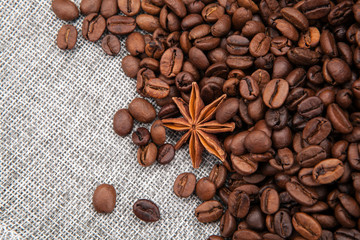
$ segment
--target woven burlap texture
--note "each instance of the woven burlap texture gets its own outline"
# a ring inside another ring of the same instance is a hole
[[[1,127],[0,212],[0,239],[205,239],[210,235],[219,233],[218,223],[204,224],[198,222],[194,215],[194,209],[202,202],[195,196],[185,199],[177,198],[172,190],[174,181],[181,172],[193,172],[199,179],[208,175],[213,165],[219,162],[215,157],[205,154],[201,168],[197,170],[192,168],[188,152],[187,145],[176,153],[176,157],[170,164],[163,166],[158,164],[145,168],[138,164],[136,158],[137,147],[131,142],[131,135],[123,138],[116,135],[112,128],[112,117],[119,108],[126,108],[133,98],[138,96],[135,91],[136,81],[125,76],[121,68],[121,59],[128,54],[125,48],[125,38],[121,36],[121,53],[115,57],[106,56],[101,47],[101,42],[92,43],[82,38],[81,29],[83,17],[69,23],[75,26],[79,33],[75,49],[68,51],[60,50],[56,44],[57,33],[61,26],[68,23],[57,18],[51,10],[51,0],[6,1],[0,1],[0,77],[1,81],[0,94]],[[116,209],[110,214],[100,214],[95,212],[92,205],[92,193],[100,183],[112,184],[117,192]],[[145,223],[136,218],[132,211],[133,203],[138,199],[152,199],[159,207],[161,214],[161,220],[155,223]],[[167,142],[174,143],[181,136],[169,130]],[[134,127],[144,126],[150,129],[150,125],[136,123]],[[79,6],[81,0],[77,0],[75,5]]]

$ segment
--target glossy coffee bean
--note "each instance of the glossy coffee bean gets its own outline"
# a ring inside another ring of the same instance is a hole
[[[270,108],[276,108],[274,109],[281,107],[284,103],[287,97],[289,90],[289,86],[287,82],[285,80],[281,79],[272,79],[266,86],[263,93],[263,100],[266,105]]]
[[[132,139],[133,143],[139,146],[143,146],[148,144],[150,140],[150,133],[146,128],[140,127],[132,134]]]
[[[113,56],[117,55],[120,51],[121,46],[120,43],[120,42],[116,36],[110,34],[106,36],[102,39],[102,47],[104,51],[107,55]]]
[[[223,237],[231,237],[232,235],[235,231],[237,226],[235,217],[234,217],[230,214],[229,210],[226,210],[220,221],[220,232]]]
[[[224,165],[216,164],[212,169],[209,175],[209,180],[213,182],[215,184],[216,188],[217,189],[221,188],[225,183],[227,174],[227,171]]]
[[[246,222],[249,228],[254,230],[261,231],[265,229],[265,219],[264,215],[261,211],[261,209],[257,206],[255,206],[250,209],[248,214],[246,218]]]
[[[159,78],[150,78],[147,82],[146,80],[145,86],[143,90],[146,95],[153,98],[160,99],[164,98],[168,96],[170,91],[170,87],[167,83],[163,81]]]
[[[350,133],[353,129],[353,127],[350,122],[347,115],[343,109],[338,105],[334,103],[332,104],[330,104],[327,109],[327,117],[330,121],[334,129],[343,134]]]
[[[76,43],[77,39],[77,31],[75,27],[71,25],[63,25],[60,29],[57,36],[57,45],[60,49],[67,50],[73,49]]]
[[[243,191],[239,189],[235,189],[229,196],[228,203],[228,209],[229,211],[234,217],[241,218],[246,216],[249,210],[250,204],[250,199],[248,195]]]
[[[309,23],[307,18],[298,10],[294,8],[288,7],[281,9],[281,13],[284,18],[291,23],[300,30],[302,31],[306,31],[309,27]]]
[[[79,11],[76,5],[70,0],[53,0],[51,4],[51,7],[56,16],[62,20],[66,21],[70,21],[74,20],[79,17]]]
[[[128,110],[126,109],[121,109],[115,113],[113,120],[113,128],[115,132],[116,133],[121,136],[123,137],[127,135],[132,131],[133,125],[133,119]]]
[[[271,139],[262,131],[256,130],[251,132],[245,137],[244,141],[244,145],[247,150],[251,153],[263,153],[269,150],[271,146],[272,142]]]
[[[228,121],[234,117],[237,114],[239,106],[239,102],[237,98],[230,98],[226,100],[219,106],[219,107],[216,112],[215,119],[220,123],[224,123]]]
[[[108,184],[102,184],[98,186],[94,192],[93,197],[93,205],[96,211],[100,213],[111,213],[115,207],[116,199],[116,192],[113,186]]]
[[[217,201],[213,200],[209,200],[211,201],[207,201],[199,205],[195,210],[195,215],[199,222],[206,223],[215,221],[219,219],[220,219],[223,214],[223,207],[221,203]]]
[[[124,35],[133,32],[136,27],[135,19],[134,19],[130,17],[116,15],[107,19],[106,24],[107,29],[112,33],[116,35]]]
[[[314,96],[310,96],[312,97],[309,97],[300,102],[297,108],[298,113],[302,116],[306,118],[312,118],[318,116],[323,112],[324,106],[323,102],[322,101],[319,97]]]
[[[174,183],[173,190],[175,194],[179,197],[183,198],[187,198],[188,197],[194,192],[196,184],[196,178],[194,174],[190,173],[181,173],[177,178]]]
[[[286,183],[286,188],[287,192],[291,195],[291,197],[299,203],[306,206],[311,206],[315,204],[317,202],[318,198],[318,194],[314,191],[311,189],[304,186],[298,181],[295,179],[290,179],[292,180]]]
[[[322,142],[330,133],[332,129],[332,125],[331,125],[330,121],[325,118],[321,117],[318,117],[311,119],[306,125],[303,131],[302,137],[304,141],[305,141],[309,144],[314,145],[316,145]]]
[[[94,42],[100,39],[105,30],[106,26],[106,23],[104,18],[100,15],[96,13],[91,13],[84,18],[82,28],[82,33],[85,39],[89,40]]]
[[[160,164],[164,165],[170,163],[173,159],[175,155],[175,148],[170,144],[164,144],[158,149],[158,153],[157,160]]]
[[[321,235],[322,231],[322,229],[320,225],[314,218],[309,215],[305,213],[298,212],[297,214],[296,212],[292,218],[292,223],[294,228],[299,234],[307,239],[319,239]]]
[[[240,80],[239,87],[239,91],[242,97],[248,100],[254,100],[259,96],[260,92],[260,91],[259,87],[257,83],[252,77],[248,76],[247,76]]]
[[[207,177],[204,177],[197,182],[195,190],[196,195],[203,201],[211,200],[215,195],[216,191],[216,187],[214,183]]]
[[[139,73],[140,67],[140,59],[137,58],[130,55],[127,56],[126,56],[122,59],[122,63],[121,65],[125,75],[131,78],[136,78],[138,71]]]
[[[293,231],[293,227],[292,225],[291,218],[288,212],[283,210],[279,210],[274,216],[273,221],[272,225],[273,224],[275,232],[281,237],[283,238],[287,238],[290,237]]]
[[[301,166],[304,167],[312,167],[316,165],[318,163],[326,158],[326,152],[321,146],[315,145],[310,145],[310,146],[303,148],[298,154],[296,158],[296,159]]]
[[[80,4],[80,10],[82,14],[87,15],[91,14],[92,13],[98,13],[100,10],[102,0],[82,0]]]
[[[150,104],[147,100],[140,98],[135,98],[129,105],[129,111],[132,116],[138,121],[144,123],[148,123],[152,122],[155,118],[156,117],[156,113],[154,108],[151,103]]]
[[[108,18],[112,16],[117,14],[118,13],[118,9],[117,0],[102,0],[102,1],[100,9],[100,13],[104,18]]]
[[[276,213],[279,209],[280,203],[279,195],[277,191],[275,189],[268,187],[270,188],[266,188],[262,193],[260,197],[260,204],[262,212],[266,214],[272,214]]]
[[[152,141],[156,144],[159,145],[163,145],[166,139],[166,131],[164,126],[161,120],[157,120],[152,124],[150,132]]]
[[[137,217],[141,220],[147,222],[155,222],[159,220],[160,218],[160,212],[157,205],[153,202],[151,200],[141,199],[135,202],[133,206],[133,211],[136,216]]]
[[[166,77],[173,77],[177,75],[181,70],[183,63],[183,54],[181,49],[174,47],[175,48],[170,48],[165,51],[161,58],[160,63],[160,72]]]
[[[148,14],[141,14],[136,16],[136,25],[141,29],[148,32],[154,32],[158,27],[159,29],[160,25],[159,18]]]
[[[258,163],[254,161],[253,160],[249,154],[238,156],[232,154],[231,157],[232,166],[236,172],[237,172],[244,175],[249,175],[255,172],[256,171],[258,167]]]
[[[126,48],[132,56],[137,56],[145,52],[145,43],[144,36],[141,34],[137,32],[133,32],[135,33],[131,33],[127,38],[125,43],[126,47]]]
[[[289,114],[286,108],[284,107],[282,107],[278,109],[270,109],[266,112],[265,117],[266,124],[271,128],[277,130],[279,130],[285,127],[287,123],[289,116]]]
[[[137,158],[138,162],[141,166],[146,167],[150,166],[156,161],[157,157],[157,148],[155,144],[153,143],[147,144],[149,145],[139,147],[138,151],[137,152]]]
[[[251,239],[256,240],[260,240],[262,239],[261,235],[256,232],[252,230],[246,229],[240,229],[235,232],[232,239],[235,240],[247,240]]]
[[[118,6],[121,12],[125,14],[127,16],[133,16],[139,13],[140,9],[140,0],[128,0],[130,1],[122,0],[117,0]]]
[[[322,184],[328,184],[333,182],[340,178],[343,175],[344,171],[343,163],[340,160],[336,159],[327,159],[322,161],[315,166],[313,170],[313,179],[319,183]]]

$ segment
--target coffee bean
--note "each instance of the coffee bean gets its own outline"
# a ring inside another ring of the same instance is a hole
[[[158,207],[155,203],[150,200],[142,199],[140,199],[135,202],[133,206],[133,211],[136,216],[137,217],[141,220],[147,222],[155,222],[159,220],[160,218],[160,213]]]
[[[140,0],[117,0],[118,6],[121,12],[125,14],[127,16],[133,16],[139,13],[140,9]]]
[[[356,224],[356,223],[352,217],[347,211],[341,204],[337,204],[337,205],[334,210],[334,214],[336,219],[343,227],[348,228],[355,228]]]
[[[235,231],[237,226],[236,223],[236,219],[230,214],[229,210],[226,210],[220,221],[220,232],[223,237],[231,237]]]
[[[349,195],[344,193],[340,193],[338,196],[338,198],[343,207],[347,210],[349,214],[356,218],[359,218],[360,216],[360,207],[356,200]]]
[[[278,155],[274,158],[269,161],[270,165],[279,171],[288,170],[293,166],[294,162],[294,158],[293,154],[291,150],[287,148],[281,148],[283,149],[278,149]]]
[[[319,19],[325,16],[329,13],[331,9],[330,2],[329,0],[321,0],[317,1],[305,0],[301,7],[302,11],[307,18],[310,19]]]
[[[343,60],[339,58],[333,58],[327,63],[326,67],[328,72],[333,80],[334,81],[339,84],[342,84],[346,82],[350,81],[351,77],[351,70],[347,63]]]
[[[140,98],[135,98],[129,105],[129,111],[132,116],[138,121],[144,123],[148,123],[152,122],[155,118],[156,117],[156,113],[154,108],[147,100]]]
[[[222,165],[216,164],[212,169],[212,170],[209,175],[209,180],[212,181],[215,185],[217,190],[218,189],[220,188],[224,185],[226,180],[227,172],[226,168]]]
[[[236,172],[237,172],[244,175],[249,175],[253,173],[257,170],[258,166],[258,163],[252,160],[250,156],[251,155],[246,154],[246,155],[237,156],[232,154],[231,157],[232,166]]]
[[[214,183],[207,177],[204,177],[197,182],[195,190],[196,195],[203,201],[211,200],[215,195],[216,191],[216,187]]]
[[[313,170],[313,176],[314,180],[321,184],[328,184],[335,181],[341,177],[343,175],[344,171],[343,163],[340,160],[336,159],[327,159],[322,161],[315,166]]]
[[[116,192],[113,186],[111,185],[106,184],[102,184],[98,186],[94,192],[93,197],[93,204],[96,211],[100,213],[111,213],[115,207],[116,199]]]
[[[336,239],[348,239],[352,240],[359,239],[360,237],[360,232],[358,230],[354,229],[351,229],[341,228],[336,231],[335,230],[334,237]]]
[[[317,52],[311,50],[309,49],[296,47],[291,49],[287,52],[287,56],[292,63],[297,65],[308,66],[314,65],[318,62],[321,55]]]
[[[160,7],[155,4],[150,0],[143,0],[145,1],[141,1],[141,9],[145,12],[151,15],[158,15],[160,13],[161,9]]]
[[[334,7],[333,7],[328,15],[328,20],[331,25],[339,25],[347,22],[351,19],[352,13],[351,9],[352,5],[352,2],[348,1],[345,1],[338,4]]]
[[[256,240],[262,240],[263,238],[262,239],[261,235],[254,231],[247,229],[240,229],[235,232],[232,239],[235,240],[251,240],[249,239]]]
[[[299,234],[307,239],[319,239],[321,235],[322,231],[322,229],[320,225],[314,218],[309,215],[305,213],[298,212],[297,214],[296,212],[292,218],[292,223],[294,227],[294,228]]]
[[[79,11],[77,7],[72,1],[68,0],[53,0],[51,5],[52,9],[56,16],[62,20],[67,21],[71,21],[77,19],[79,16]]]
[[[221,217],[223,214],[223,207],[221,203],[217,201],[213,200],[209,200],[211,201],[207,201],[199,205],[195,210],[195,215],[199,222],[206,223],[216,221],[221,218]]]
[[[146,128],[140,127],[132,134],[132,139],[133,143],[139,146],[143,146],[148,144],[150,140],[150,133]]]
[[[253,57],[247,56],[239,56],[231,55],[227,57],[226,64],[231,68],[235,69],[239,69],[244,70],[249,68],[253,65],[254,61]]]
[[[299,203],[306,206],[311,206],[315,204],[317,202],[318,198],[318,194],[314,191],[311,189],[304,186],[297,180],[292,178],[289,182],[286,183],[286,189],[290,196]]]
[[[265,35],[265,33],[257,33],[251,41],[249,45],[249,51],[252,56],[257,57],[263,56],[266,55],[270,48],[270,46],[271,38]]]
[[[206,56],[203,51],[199,49],[196,47],[192,47],[189,51],[189,59],[192,64],[197,68],[201,70],[204,70],[208,68],[210,63],[209,62]]]
[[[106,36],[105,36],[102,41],[102,47],[105,53],[109,55],[113,56],[117,55],[120,51],[120,46],[121,48],[120,42],[116,36],[110,34]]]
[[[240,80],[239,90],[242,97],[248,100],[254,100],[259,96],[260,92],[260,91],[259,87],[257,83],[252,77],[248,76],[247,76]]]
[[[233,55],[244,55],[248,52],[249,46],[250,43],[248,39],[242,36],[236,35],[230,35],[226,40],[226,48],[229,53]]]
[[[152,124],[150,132],[151,134],[151,138],[154,143],[158,145],[163,145],[166,139],[166,131],[164,126],[161,120],[157,120]]]
[[[164,98],[168,96],[170,89],[169,85],[160,79],[158,78],[152,78],[147,81],[146,81],[145,85],[144,90],[143,90],[146,95],[153,98]]]
[[[128,110],[126,109],[121,109],[115,113],[113,120],[113,128],[115,132],[116,133],[121,136],[123,137],[127,135],[132,131],[133,125],[133,119]]]
[[[196,178],[194,174],[190,173],[181,173],[177,178],[174,183],[173,191],[178,197],[185,198],[189,197],[194,191],[195,189],[196,182]]]
[[[316,117],[316,118],[311,119],[306,125],[303,131],[302,138],[309,144],[316,145],[323,141],[330,133],[332,129],[330,121],[325,118],[320,117]]]
[[[266,86],[263,93],[263,100],[266,105],[270,108],[278,108],[282,106],[286,99],[289,91],[289,86],[287,82],[285,80],[281,79],[272,79]]]
[[[266,214],[273,214],[277,212],[279,208],[280,204],[279,196],[276,190],[272,188],[266,188],[262,193],[260,199],[260,204],[262,212]]]
[[[107,19],[106,24],[108,30],[112,33],[116,35],[121,35],[128,34],[132,32],[133,32],[136,27],[136,24],[134,19],[130,17],[115,15],[117,16],[113,16]]]
[[[117,14],[118,13],[118,9],[117,0],[102,0],[100,11],[100,13],[104,18],[108,18],[112,16]]]
[[[302,68],[297,68],[293,70],[287,75],[286,80],[289,84],[290,89],[292,89],[303,86],[305,84],[306,76],[306,71]],[[291,96],[291,94],[288,95]]]
[[[231,214],[235,217],[240,218],[242,218],[246,216],[249,210],[250,204],[250,199],[248,195],[244,191],[237,189],[236,189],[229,195],[228,204],[228,209]]]
[[[306,118],[312,118],[318,116],[323,112],[324,106],[324,105],[322,101],[319,97],[313,96],[311,96],[301,101],[297,108],[298,113],[302,116]]]
[[[224,238],[219,236],[211,235],[213,236],[208,236],[210,237],[206,240],[224,240]]]
[[[138,151],[137,152],[137,159],[139,164],[144,167],[147,167],[151,165],[156,161],[157,157],[157,148],[155,144],[153,143],[147,144],[149,145],[139,147]]]
[[[160,71],[164,76],[169,77],[173,77],[177,75],[180,71],[182,67],[183,63],[183,54],[181,49],[174,47],[176,48],[170,48],[164,52],[164,53],[161,58],[160,63]]]
[[[271,146],[272,143],[270,138],[262,131],[261,131],[256,130],[251,132],[245,137],[244,144],[244,145],[249,152],[252,153],[263,153],[269,150]]]
[[[96,13],[91,13],[85,17],[83,21],[82,32],[84,38],[90,41],[94,42],[100,39],[104,31],[105,31],[106,25],[105,19],[100,15]]]
[[[309,27],[309,23],[307,18],[298,10],[294,8],[288,7],[281,9],[281,13],[285,19],[291,23],[300,30],[302,31],[306,31]]]
[[[278,109],[270,109],[266,112],[265,117],[266,124],[271,128],[277,130],[279,130],[285,127],[287,123],[289,116],[289,114],[286,108],[284,107],[282,107]]]
[[[288,212],[283,210],[279,210],[274,216],[273,222],[272,224],[276,233],[281,237],[284,238],[289,238],[292,233],[293,227],[291,222],[291,218]],[[270,215],[269,215],[267,216],[272,216]]]
[[[275,26],[282,34],[283,35],[289,39],[293,41],[298,41],[299,35],[299,34],[296,29],[292,24],[287,21],[283,19],[276,19],[274,25],[275,23]]]
[[[133,33],[131,33],[126,40],[125,45],[126,43],[126,48],[132,56],[137,56],[145,52],[145,42],[144,37],[141,33],[135,32]]]
[[[290,50],[292,46],[292,41],[287,38],[283,36],[279,36],[272,39],[270,45],[270,50],[274,55],[278,56],[282,56],[284,55]],[[302,39],[298,40],[301,41],[301,40]]]
[[[298,162],[302,167],[312,167],[314,166],[318,163],[326,158],[326,154],[325,150],[321,147],[317,145],[310,145],[310,146],[303,148],[298,154],[296,158],[296,159]]]
[[[340,108],[338,104],[333,103],[329,105],[327,109],[327,117],[330,121],[334,129],[339,132],[344,134],[349,133],[353,130],[353,126],[351,124],[345,111]]]
[[[159,29],[160,25],[159,18],[148,14],[141,14],[136,16],[136,25],[141,29],[148,32],[154,32],[158,27]]]
[[[65,50],[69,49],[73,49],[76,43],[77,39],[77,31],[75,27],[71,25],[63,25],[60,29],[57,36],[57,44],[59,48]]]
[[[231,18],[230,16],[225,14],[226,15],[221,16],[217,21],[211,28],[211,32],[214,37],[220,37],[224,36],[228,34],[231,28]]]

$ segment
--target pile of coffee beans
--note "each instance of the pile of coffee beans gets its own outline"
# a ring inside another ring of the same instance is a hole
[[[210,240],[227,238],[240,239],[360,239],[360,24],[360,1],[343,0],[156,0],[82,0],[80,10],[85,16],[81,33],[85,39],[95,42],[102,38],[102,47],[108,55],[117,55],[121,49],[117,36],[127,35],[126,50],[131,54],[122,59],[122,67],[126,75],[137,80],[136,90],[141,96],[154,98],[161,109],[157,114],[154,108],[147,100],[140,98],[134,99],[127,109],[121,109],[114,115],[114,131],[122,137],[132,132],[134,120],[144,123],[153,123],[151,129],[139,128],[132,135],[133,142],[140,147],[136,158],[141,166],[149,166],[157,160],[161,164],[169,163],[175,155],[173,145],[165,144],[166,136],[161,119],[179,116],[179,112],[171,97],[181,97],[185,102],[189,102],[192,82],[198,82],[201,97],[206,105],[225,93],[228,97],[217,110],[215,120],[220,123],[235,122],[237,127],[233,133],[217,135],[227,153],[231,168],[227,169],[222,165],[215,165],[209,176],[196,181],[196,176],[191,173],[181,173],[174,183],[174,193],[180,197],[188,197],[194,192],[204,202],[195,209],[195,216],[202,223],[220,220],[220,236],[210,236]],[[69,0],[53,0],[52,9],[61,20],[70,21],[79,17],[79,9]],[[160,216],[157,206],[145,199],[134,204],[134,214],[144,221],[157,221]],[[72,25],[64,25],[59,31],[57,42],[60,49],[71,49],[76,45],[77,31]],[[111,207],[94,207],[106,212]],[[134,32],[137,28],[151,33]]]

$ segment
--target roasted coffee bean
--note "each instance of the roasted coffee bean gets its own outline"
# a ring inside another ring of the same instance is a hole
[[[75,27],[71,25],[63,25],[60,29],[57,36],[57,45],[59,48],[64,50],[73,49],[76,43],[77,39],[77,31]]]
[[[335,57],[338,56],[338,52],[335,39],[333,34],[328,30],[324,30],[321,34],[320,40],[320,44],[322,52],[322,53],[331,57]]]
[[[235,232],[232,239],[235,240],[251,240],[249,239],[256,240],[261,240],[263,239],[260,234],[252,230],[246,229],[240,229]]]
[[[99,13],[102,1],[103,0],[82,0],[80,4],[80,10],[82,14],[87,15],[91,14],[92,13]]]
[[[315,166],[313,170],[313,176],[314,180],[321,184],[328,184],[333,182],[340,178],[343,175],[344,171],[343,163],[340,160],[336,159],[327,159],[322,161]]]
[[[311,206],[315,204],[317,202],[318,198],[318,194],[314,191],[311,189],[304,186],[298,181],[297,180],[292,178],[289,182],[286,183],[286,189],[287,191],[294,200],[301,204],[305,206]]]
[[[157,160],[162,165],[170,163],[173,159],[175,155],[175,150],[173,146],[174,145],[168,144],[164,144],[158,149],[158,153]]]
[[[291,48],[292,46],[292,41],[287,38],[283,36],[279,36],[274,38],[271,40],[270,48],[270,50],[274,55],[278,56],[282,56],[286,54]]]
[[[239,7],[234,13],[232,17],[232,23],[234,28],[236,29],[240,29],[245,25],[247,21],[251,20],[253,15],[252,16],[252,12],[248,9],[243,7]]]
[[[347,82],[350,81],[351,77],[351,70],[347,63],[343,60],[339,58],[334,58],[329,61],[326,66],[328,72],[331,78],[334,81],[338,84],[342,84]]]
[[[136,16],[136,24],[139,28],[148,32],[153,32],[158,28],[160,28],[160,23],[158,17],[153,16],[148,14],[141,14]]]
[[[321,35],[319,30],[315,27],[309,27],[309,29],[305,32],[300,34],[299,40],[298,42],[298,46],[302,48],[313,48],[317,46],[318,46],[320,39]]]
[[[118,6],[122,13],[123,13],[127,16],[133,16],[139,13],[140,9],[140,0],[117,0]]]
[[[249,22],[248,20],[242,30],[242,34],[246,37],[249,38],[254,36],[259,33],[264,33],[265,31],[265,27],[263,23],[258,21],[250,20]]]
[[[154,108],[147,100],[140,98],[135,98],[129,105],[129,111],[132,116],[138,121],[144,123],[148,123],[152,122],[155,118],[156,117],[156,113]]]
[[[117,14],[118,13],[118,9],[117,0],[102,0],[100,11],[100,13],[104,18],[108,18],[112,16]]]
[[[160,218],[160,212],[157,205],[153,202],[151,200],[141,199],[135,202],[133,206],[133,211],[136,216],[141,220],[147,222],[155,222],[159,220]]]
[[[354,198],[349,195],[344,193],[340,193],[339,195],[338,193],[338,198],[343,207],[346,209],[349,214],[356,218],[359,218],[360,216],[360,207],[359,205]]]
[[[163,145],[165,141],[166,137],[165,127],[161,121],[161,120],[157,120],[152,124],[150,132],[151,134],[151,138],[154,143],[158,145]]]
[[[345,23],[346,23],[350,20],[351,20],[352,15],[352,11],[351,8],[353,3],[350,1],[344,1],[342,2],[341,2],[334,7],[332,8],[327,17],[330,24],[333,25],[339,25]]]
[[[244,131],[239,133],[234,136],[230,145],[231,152],[235,155],[241,155],[245,153],[246,151],[246,149],[244,143],[246,137],[249,133],[248,131]]]
[[[133,119],[128,110],[126,109],[121,109],[115,113],[113,120],[113,128],[115,132],[116,133],[121,136],[123,137],[127,135],[132,131],[133,125]]]
[[[195,210],[195,215],[199,222],[206,223],[216,221],[221,218],[221,217],[223,214],[223,207],[221,203],[217,201],[213,200],[209,200],[211,201],[207,201],[199,205]]]
[[[176,86],[179,91],[186,92],[190,92],[192,88],[192,82],[196,81],[195,80],[192,74],[184,71],[185,72],[180,72],[180,73],[176,75],[175,82]]]
[[[261,210],[258,206],[255,206],[250,209],[248,214],[246,218],[246,222],[249,228],[254,230],[261,231],[265,229],[265,218]]]
[[[51,4],[51,7],[56,16],[62,20],[67,21],[71,21],[77,19],[79,16],[79,11],[76,5],[70,0],[53,0]]]
[[[317,117],[312,119],[306,124],[306,125],[303,131],[302,137],[304,141],[305,141],[309,144],[315,145],[320,144],[323,140],[327,138],[327,137],[330,133],[332,129],[332,127],[330,121],[325,118],[321,117]]]
[[[258,166],[258,163],[252,160],[250,156],[251,155],[246,154],[246,155],[237,156],[232,154],[231,157],[232,166],[236,172],[237,172],[243,175],[249,175],[253,173],[257,170]]]
[[[265,117],[266,124],[271,128],[277,130],[279,130],[285,127],[287,123],[289,116],[289,114],[286,108],[284,107],[282,107],[278,109],[270,109],[266,112]]]
[[[102,184],[98,186],[94,192],[93,197],[93,205],[96,211],[100,213],[111,213],[115,207],[116,201],[116,193],[115,189],[112,185],[106,184]]]
[[[231,237],[232,235],[235,231],[237,226],[236,223],[236,219],[230,214],[229,210],[226,210],[220,221],[220,232],[223,237]]]
[[[250,199],[248,195],[243,190],[239,190],[237,187],[229,196],[228,203],[228,209],[231,214],[235,217],[240,218],[242,218],[246,216],[249,210],[250,204]]]
[[[144,68],[142,68],[138,71],[137,76],[137,82],[136,87],[137,91],[141,96],[145,97],[147,96],[145,92],[144,91],[145,84],[149,79],[154,78],[155,78],[155,74],[152,70]]]
[[[296,29],[292,24],[287,21],[283,19],[276,19],[274,25],[275,23],[275,26],[282,34],[283,35],[289,39],[293,41],[298,41],[299,35],[298,31]]]
[[[295,230],[302,236],[307,239],[319,239],[321,235],[322,231],[322,229],[320,225],[314,218],[309,215],[305,213],[298,212],[297,214],[296,212],[292,218],[292,223]]]
[[[135,78],[140,69],[140,59],[137,58],[130,55],[127,56],[126,56],[122,59],[122,63],[121,65],[125,75],[131,78]]]
[[[302,31],[306,31],[309,27],[309,23],[307,18],[298,10],[294,8],[288,7],[281,9],[281,13],[284,18],[291,23],[296,27]]]
[[[247,56],[239,56],[231,55],[227,57],[226,64],[231,68],[244,70],[249,68],[253,65],[254,61],[253,57]]]
[[[183,63],[183,57],[184,57],[181,49],[174,47],[166,50],[162,56],[160,62],[160,71],[164,76],[169,77],[173,77],[177,75],[181,70]]]
[[[159,70],[159,61],[153,58],[151,58],[145,57],[147,58],[143,58],[140,62],[140,68],[146,68],[150,69],[155,72],[158,72]],[[164,81],[165,82],[169,84],[172,84],[172,82],[168,83],[170,82]],[[164,79],[159,76],[160,79],[163,80],[164,80]]]
[[[196,178],[194,174],[190,173],[181,173],[177,178],[174,183],[173,192],[179,197],[186,198],[188,197],[194,192],[196,183]]]
[[[343,227],[348,228],[355,228],[356,224],[356,223],[352,217],[347,211],[341,204],[337,204],[337,205],[334,210],[334,214],[336,219]]]
[[[137,152],[137,159],[139,164],[144,167],[147,167],[151,165],[156,161],[157,155],[157,148],[155,144],[153,143],[147,144],[149,145],[139,147],[138,151]]]
[[[135,19],[134,19],[130,17],[116,15],[107,19],[106,24],[108,30],[112,33],[116,35],[124,35],[133,32],[136,27]]]
[[[121,48],[120,42],[116,36],[110,34],[106,36],[102,39],[102,47],[104,51],[107,55],[115,56],[120,52],[120,48]]]
[[[294,157],[290,149],[286,148],[282,148],[284,149],[278,149],[278,155],[274,158],[269,161],[270,165],[279,171],[288,170],[293,166],[294,162]]]
[[[334,129],[339,132],[344,134],[349,133],[353,130],[353,127],[349,120],[349,119],[345,111],[340,108],[338,104],[333,103],[329,105],[327,109],[327,117],[330,121]]]
[[[280,56],[275,59],[273,63],[273,70],[272,77],[275,78],[285,78],[293,69],[292,65],[291,64],[288,60],[288,59],[282,56]]]
[[[209,175],[209,180],[212,181],[215,185],[217,190],[218,189],[220,188],[224,185],[226,180],[227,172],[226,168],[222,165],[216,164],[212,169],[212,170]]]
[[[254,131],[253,131],[248,134],[247,135],[244,140],[244,145],[247,150],[251,153],[264,153],[270,149],[272,143],[271,140],[263,131],[256,130]]]
[[[225,11],[225,9],[221,6],[216,3],[212,3],[207,5],[202,9],[201,14],[204,20],[209,23],[213,23],[217,21],[218,19],[224,15]]]
[[[305,84],[306,76],[306,71],[302,68],[297,68],[293,70],[287,75],[286,80],[289,84],[290,89],[295,89],[293,88],[301,87]]]
[[[203,201],[211,200],[215,195],[216,191],[216,187],[214,183],[207,177],[204,177],[197,182],[195,190],[196,195]]]
[[[336,102],[341,108],[346,109],[350,107],[352,103],[352,93],[350,89],[340,89],[336,94]]]
[[[234,117],[237,113],[239,108],[239,100],[236,98],[230,98],[226,100],[219,106],[219,107],[216,112],[216,120],[220,123],[224,123],[228,121]]]
[[[95,41],[99,40],[105,30],[106,26],[106,22],[104,18],[96,13],[91,13],[84,18],[82,28],[82,33],[85,39],[95,42]]]
[[[318,62],[321,55],[319,53],[306,48],[302,48],[297,47],[290,49],[287,53],[287,55],[289,59],[293,64],[305,66],[309,66],[314,65]]]
[[[175,117],[180,114],[180,113],[177,107],[174,103],[170,103],[163,105],[163,106],[160,110],[158,114],[158,117],[161,119],[171,118]]]
[[[351,143],[349,146],[348,151],[348,155],[347,155],[350,166],[354,169],[359,171],[360,169],[359,162],[360,164],[360,144],[358,143]],[[355,185],[355,181],[354,179],[354,183]]]
[[[360,238],[360,232],[358,230],[354,229],[351,229],[341,228],[334,232],[334,238],[337,240],[344,239],[355,240]]]
[[[260,91],[259,87],[257,83],[252,77],[248,76],[247,76],[240,80],[239,89],[240,93],[242,97],[248,100],[254,100],[259,96],[260,92]]]
[[[270,37],[266,36],[265,33],[258,33],[258,34],[254,36],[249,45],[249,51],[252,56],[257,57],[263,56],[266,55],[270,48],[270,44],[271,40]]]
[[[213,235],[212,236],[208,236],[210,237],[206,240],[224,240],[224,238],[219,236]]]
[[[211,34],[215,37],[220,37],[224,36],[229,33],[229,32],[231,28],[231,20],[230,16],[225,14],[226,15],[221,16],[217,21],[211,28]]]
[[[284,210],[279,210],[274,216],[272,221],[269,219],[271,222],[275,231],[279,236],[283,238],[287,238],[291,236],[293,229],[291,218],[288,212]],[[267,215],[270,216],[272,215]]]
[[[143,90],[146,95],[149,96],[153,98],[163,98],[167,97],[170,91],[170,89],[169,85],[165,82],[158,78],[152,78],[145,82],[144,90],[143,88]]]
[[[291,145],[292,139],[292,133],[289,127],[285,127],[279,130],[275,130],[273,131],[271,139],[273,144],[273,147],[278,149],[287,147]]]
[[[270,187],[268,188],[266,188],[262,193],[260,197],[260,204],[262,212],[266,214],[272,214],[276,213],[279,209],[280,203],[279,196],[278,192],[274,189]]]
[[[272,79],[266,86],[263,93],[263,100],[266,105],[270,108],[274,108],[275,109],[281,107],[284,103],[287,97],[289,90],[289,85],[285,80],[281,79]]]
[[[197,68],[201,70],[205,70],[206,69],[209,67],[209,62],[206,56],[203,52],[203,51],[195,47],[192,47],[189,51],[189,59],[192,64]]]
[[[310,19],[319,19],[325,16],[329,13],[331,9],[330,2],[329,0],[321,0],[317,1],[305,0],[301,7],[302,11],[307,18]]]
[[[135,32],[136,33],[131,33],[127,38],[125,44],[126,48],[132,56],[137,56],[143,54],[145,51],[145,42],[144,37],[141,33]]]
[[[324,106],[323,102],[322,101],[319,97],[313,96],[312,96],[305,99],[298,105],[297,110],[300,115],[306,118],[312,118],[318,116],[323,112]]]
[[[326,154],[325,150],[321,147],[317,145],[310,145],[310,146],[303,148],[298,154],[296,158],[296,159],[298,162],[302,167],[312,167],[314,166],[318,163],[326,158]]]
[[[148,144],[150,140],[150,133],[146,128],[140,127],[132,134],[132,139],[133,143],[139,146],[143,146]]]
[[[185,17],[187,13],[185,5],[182,0],[164,0],[165,3],[178,17],[183,18]]]

